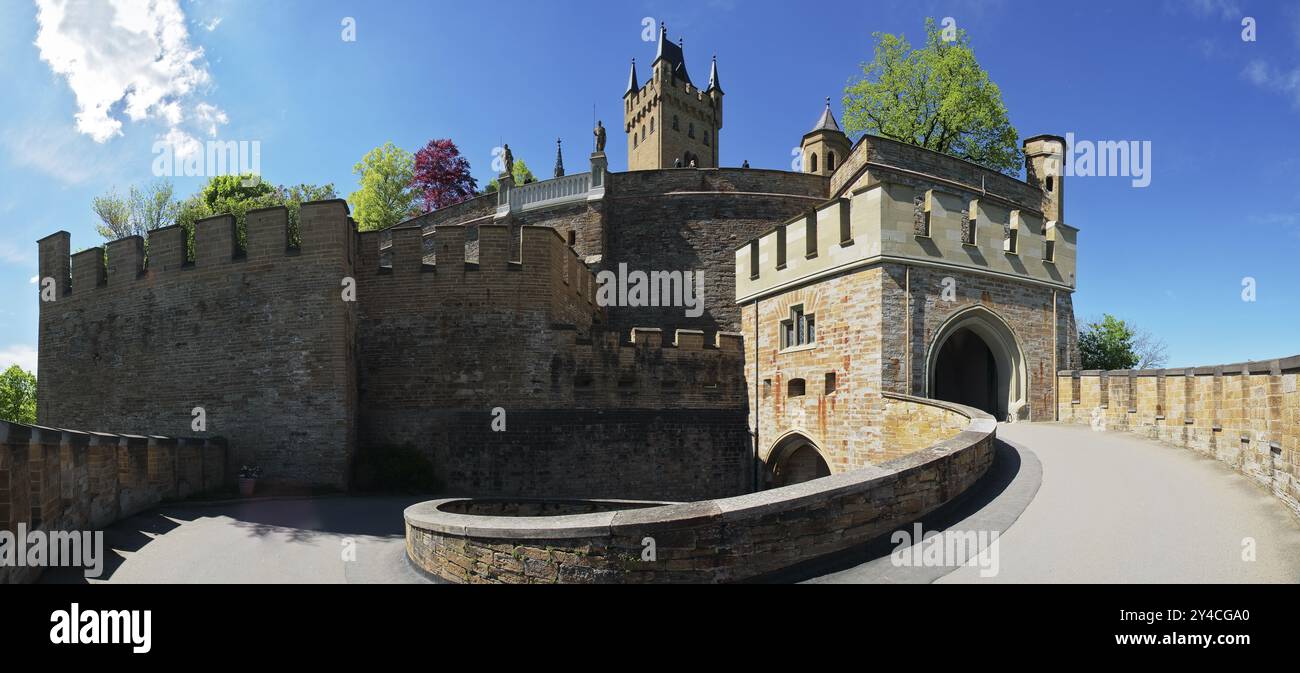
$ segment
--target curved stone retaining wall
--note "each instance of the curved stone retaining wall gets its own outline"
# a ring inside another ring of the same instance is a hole
[[[1090,425],[1096,430],[1122,430],[1173,443],[1216,458],[1270,491],[1289,508],[1300,516],[1300,391],[1296,382],[1300,379],[1300,355],[1283,359],[1183,369],[1088,371],[1060,371],[1058,379],[1060,421]]]
[[[118,520],[135,514],[163,501],[219,489],[225,481],[226,443],[220,439],[150,437],[74,431],[0,421],[0,529],[17,535],[19,531],[68,532],[103,528]],[[0,563],[0,584],[33,582],[40,576],[41,568]]]
[[[405,510],[408,557],[419,567],[439,578],[462,583],[710,583],[752,579],[855,546],[919,518],[962,493],[983,475],[992,462],[996,423],[989,415],[969,407],[897,395],[886,395],[885,407],[926,407],[965,421],[957,434],[889,462],[781,488],[729,498],[652,507],[632,502],[622,509],[558,516],[501,516],[458,513],[469,511],[499,511],[496,504],[480,508],[465,499],[426,501]],[[928,429],[946,423],[933,415],[912,410],[886,414],[885,419],[923,419]],[[897,427],[886,434],[901,434]]]

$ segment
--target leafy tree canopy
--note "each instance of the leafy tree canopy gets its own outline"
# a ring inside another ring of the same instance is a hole
[[[37,381],[36,377],[15,364],[0,374],[0,419],[27,424],[34,424],[36,420],[36,407]]]
[[[1017,175],[1024,164],[1016,130],[1010,123],[999,89],[977,61],[965,31],[953,27],[946,31],[927,18],[925,44],[915,50],[902,34],[874,33],[874,60],[862,65],[862,77],[846,86],[843,102],[846,133],[856,136],[866,133],[903,141],[981,164],[1010,175]]]
[[[414,174],[414,159],[412,154],[388,141],[382,146],[372,149],[353,167],[353,173],[360,178],[360,189],[349,195],[348,201],[359,230],[365,231],[387,228],[420,212],[415,202],[419,195],[413,184]]]
[[[1159,368],[1167,363],[1166,347],[1164,342],[1120,319],[1106,313],[1101,319],[1088,322],[1080,332],[1079,341],[1083,369],[1099,370]]]
[[[429,140],[427,145],[415,153],[413,186],[419,192],[426,211],[431,211],[458,203],[474,196],[477,191],[477,181],[470,175],[470,164],[460,153],[453,141],[449,139]]]

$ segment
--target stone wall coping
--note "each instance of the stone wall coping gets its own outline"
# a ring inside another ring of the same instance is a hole
[[[1198,376],[1215,374],[1236,375],[1246,372],[1253,374],[1275,374],[1300,372],[1300,355],[1281,358],[1224,364],[1178,368],[1127,370],[1111,370],[1104,372],[1110,376],[1184,376],[1190,374]],[[1099,370],[1058,370],[1058,377],[1094,376],[1104,373]]]
[[[416,528],[463,537],[535,540],[599,537],[631,532],[640,533],[663,529],[679,529],[682,525],[713,520],[729,522],[760,518],[784,510],[793,510],[826,502],[856,491],[870,489],[896,479],[909,471],[973,447],[996,432],[996,419],[982,411],[958,404],[893,393],[882,393],[882,398],[938,407],[965,416],[969,421],[962,431],[929,447],[888,462],[801,483],[727,498],[588,514],[529,517],[480,516],[450,513],[439,509],[447,503],[470,498],[455,498],[421,502],[404,510],[405,523]]]

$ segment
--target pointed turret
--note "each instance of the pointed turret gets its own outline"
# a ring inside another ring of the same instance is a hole
[[[639,89],[637,77],[635,58],[632,58],[627,89],[625,92],[625,96],[636,93]]]
[[[812,130],[804,135],[801,144],[804,172],[827,176],[832,175],[852,150],[852,145],[849,139],[839,126],[832,112],[828,96],[822,113]]]
[[[716,54],[714,55],[712,61],[711,69],[708,86],[705,92],[712,92],[716,90],[719,93],[724,93],[721,88],[718,73]]]
[[[561,145],[561,139],[557,137],[557,152],[554,170],[554,178],[564,177],[565,173],[563,163]]]
[[[829,95],[826,99],[826,104],[823,112],[817,123],[811,131],[829,131],[842,132],[835,119],[831,109],[830,100]]]

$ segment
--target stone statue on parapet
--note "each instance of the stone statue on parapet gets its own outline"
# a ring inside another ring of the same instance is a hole
[[[602,122],[598,120],[594,131],[596,152],[603,153],[605,149],[606,139],[606,131],[602,124]]]
[[[503,149],[504,175],[513,176],[513,168],[514,162],[513,155],[508,144],[504,144]]]

